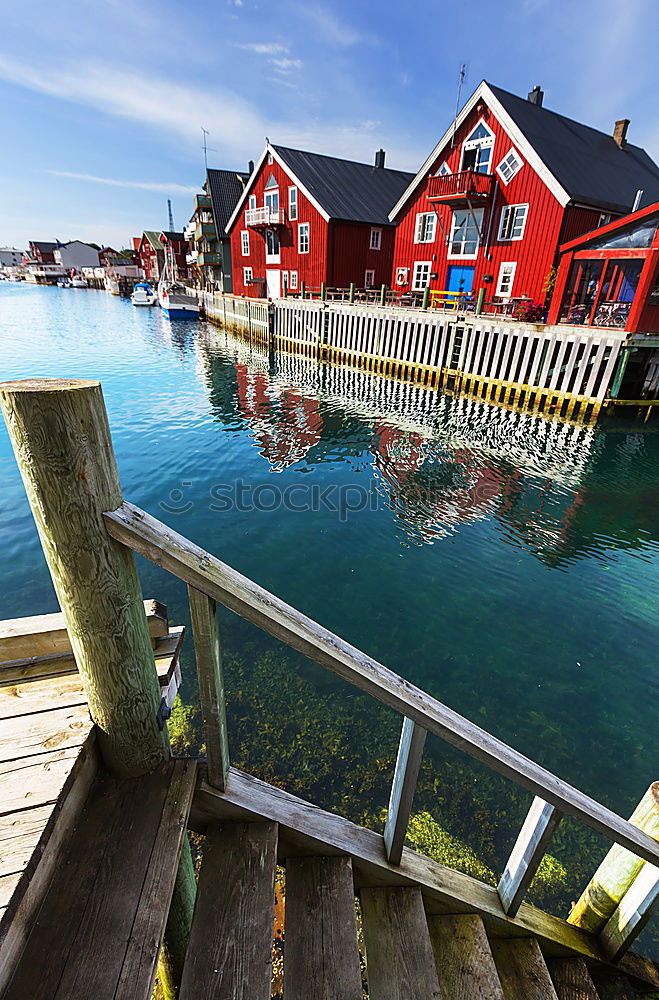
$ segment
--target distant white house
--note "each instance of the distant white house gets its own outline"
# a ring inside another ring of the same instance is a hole
[[[68,243],[58,245],[54,252],[54,256],[55,262],[59,264],[68,272],[75,268],[79,272],[85,267],[99,267],[99,252],[95,248],[77,240]]]
[[[15,248],[4,247],[0,247],[0,268],[14,268],[22,266],[24,252]]]

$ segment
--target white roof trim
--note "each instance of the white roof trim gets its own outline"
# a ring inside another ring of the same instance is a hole
[[[392,222],[411,195],[422,181],[426,179],[431,167],[443,149],[482,97],[485,100],[493,114],[504,128],[515,145],[525,158],[525,162],[531,166],[549,188],[563,207],[572,199],[549,170],[524,135],[505,110],[485,81],[482,81],[423,164],[413,180],[389,214],[389,218]]]
[[[226,224],[226,232],[230,231],[241,211],[242,207],[252,188],[268,153],[271,154],[293,183],[291,187],[295,185],[328,223],[330,218],[329,214],[301,182],[271,144],[267,142],[262,154],[254,169],[248,181],[232,215]]]

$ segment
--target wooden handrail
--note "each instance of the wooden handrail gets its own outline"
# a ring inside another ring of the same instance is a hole
[[[125,501],[118,509],[104,514],[105,525],[111,536],[285,643],[464,752],[504,776],[654,865],[659,865],[659,843],[607,808],[465,718],[256,584],[150,515]]]

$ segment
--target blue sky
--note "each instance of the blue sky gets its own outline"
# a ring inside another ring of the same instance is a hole
[[[360,0],[202,0],[194,4],[157,0],[32,1],[0,0],[0,120],[3,126],[0,165],[0,243],[24,247],[29,239],[80,239],[126,246],[131,235],[166,226],[166,198],[172,198],[176,227],[182,228],[191,214],[192,195],[203,180],[202,125],[209,129],[209,166],[243,169],[261,153],[264,139],[368,161],[379,146],[386,148],[388,165],[416,171],[454,115],[459,63],[468,63],[464,99],[483,78],[519,94],[542,84],[547,107],[608,131],[617,117],[631,118],[629,138],[659,160],[659,65],[656,59],[656,0],[463,0],[455,4],[426,0]]]

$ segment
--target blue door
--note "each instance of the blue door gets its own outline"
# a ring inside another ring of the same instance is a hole
[[[471,292],[473,284],[475,267],[462,265],[450,265],[447,270],[447,278],[446,291],[461,292],[468,295]]]

